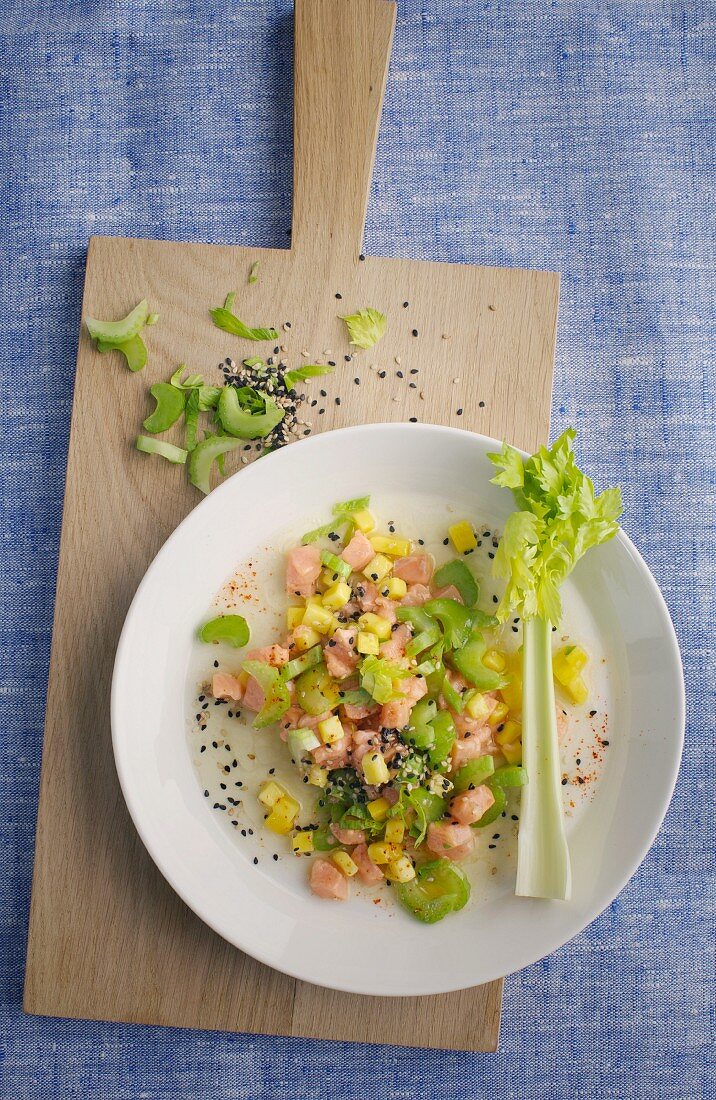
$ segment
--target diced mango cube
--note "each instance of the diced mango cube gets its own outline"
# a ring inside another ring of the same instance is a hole
[[[274,805],[264,823],[266,828],[280,835],[286,835],[291,831],[300,810],[300,804],[288,794],[284,794]]]
[[[343,728],[340,719],[335,715],[318,723],[317,730],[324,744],[333,744],[342,739],[344,735]]]
[[[318,644],[321,640],[321,635],[314,629],[303,624],[301,624],[293,630],[292,639],[294,647],[293,654],[299,654],[304,652]]]
[[[391,624],[389,620],[371,612],[367,612],[360,616],[358,624],[363,631],[374,634],[381,641],[387,641],[391,636]]]
[[[488,649],[484,654],[482,658],[482,663],[488,668],[499,673],[503,672],[507,666],[506,656],[498,650],[492,649]]]
[[[321,634],[326,634],[333,624],[333,616],[331,612],[328,608],[315,604],[311,604],[306,607],[303,620],[303,624],[317,631]]]
[[[392,563],[390,559],[381,554],[376,554],[375,556],[363,570],[363,574],[369,579],[375,582],[382,581],[392,569]]]
[[[309,855],[314,851],[313,834],[311,830],[302,830],[294,834],[292,841],[292,850],[297,856],[304,855]]]
[[[339,610],[351,599],[352,593],[350,586],[343,580],[339,580],[328,588],[322,599],[323,607],[333,611]]]
[[[402,855],[397,859],[389,862],[385,870],[386,877],[390,880],[400,883],[410,882],[415,877],[416,873],[414,865],[408,856]]]
[[[309,768],[307,775],[309,784],[321,788],[327,787],[329,773],[327,769],[316,764]]]
[[[391,599],[400,600],[407,594],[407,585],[406,581],[398,577],[392,577],[386,581],[387,596]]]
[[[463,520],[449,527],[448,533],[455,549],[459,553],[464,553],[469,550],[473,550],[477,545],[477,540],[472,526],[467,520]]]
[[[380,651],[380,640],[376,635],[368,632],[360,631],[357,636],[356,646],[358,653],[365,655],[378,655]]]
[[[370,751],[362,757],[362,768],[366,782],[371,785],[381,785],[388,782],[390,775],[387,765],[383,756],[379,751]]]
[[[390,808],[390,804],[384,797],[379,797],[367,803],[368,812],[375,821],[384,821]]]
[[[384,838],[387,843],[401,844],[404,838],[405,829],[404,822],[397,818],[391,818],[386,822]]]
[[[351,514],[351,518],[356,528],[364,534],[368,534],[375,529],[375,519],[372,513],[367,509],[362,509]]]
[[[506,760],[509,764],[522,764],[522,744],[519,740],[512,743],[501,746],[501,751]]]
[[[346,877],[352,877],[357,873],[358,869],[356,864],[348,853],[342,850],[336,850],[331,853],[329,858],[339,869]]]
[[[464,697],[465,707],[470,717],[476,720],[487,721],[495,705],[491,699],[486,698],[484,694],[476,690],[468,692]]]
[[[269,809],[273,808],[278,801],[287,794],[286,789],[272,779],[263,783],[260,788],[257,796],[260,803]]]
[[[586,652],[579,646],[566,646],[554,653],[553,662],[553,671],[555,679],[561,684],[565,686],[586,666],[588,659]]]
[[[292,630],[297,626],[302,623],[303,617],[305,611],[305,607],[289,607],[288,606],[286,616],[288,630]]]
[[[380,841],[369,844],[367,849],[369,858],[376,864],[386,864],[399,858],[403,854],[400,846],[391,843]]]
[[[498,702],[493,708],[492,712],[489,716],[488,721],[491,726],[497,725],[504,721],[508,714],[508,708],[504,702]]]
[[[495,734],[495,739],[496,743],[503,747],[512,744],[521,739],[522,733],[522,728],[521,724],[513,720],[506,720],[502,726],[502,729]]]
[[[565,685],[564,685],[572,701],[576,704],[583,704],[588,699],[588,690],[587,685],[582,676],[576,675]]]
[[[369,541],[377,554],[384,554],[394,557],[403,557],[410,554],[411,544],[409,540],[386,536],[376,535],[370,537]]]

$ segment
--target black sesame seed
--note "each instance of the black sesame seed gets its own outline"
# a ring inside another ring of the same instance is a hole
[[[603,746],[609,746],[610,743],[609,740],[603,740],[602,743]]]
[[[352,356],[348,355],[344,355],[344,361],[349,362],[351,362]]]
[[[383,370],[379,372],[378,373],[378,377],[382,379],[386,378],[386,372],[387,371]]]
[[[409,304],[409,302],[408,301],[404,301],[403,304],[403,308],[408,308]]]
[[[460,416],[463,414],[463,410],[462,408],[458,408],[456,412],[457,417],[458,416]]]
[[[365,259],[365,254],[361,253],[358,258],[359,258],[359,261],[364,261]]]
[[[219,667],[219,663],[218,660],[215,660],[214,663],[213,662],[215,668],[217,668]]]
[[[279,857],[278,854],[274,853],[272,857],[274,861],[278,861]]]
[[[209,797],[209,792],[208,790],[204,790],[204,797]]]
[[[335,404],[338,406],[340,406],[341,402],[341,398],[340,397],[336,397],[335,400]]]
[[[497,846],[493,843],[490,843],[488,846],[489,849],[495,849],[496,847]]]
[[[561,780],[563,786],[568,784],[568,780],[567,778],[563,778],[562,781]]]
[[[360,379],[359,377],[355,377],[354,379],[354,383],[357,385],[360,385]]]
[[[417,384],[413,382],[410,382],[409,384],[409,388],[413,389],[417,389]]]
[[[592,717],[595,717],[597,713],[597,711],[595,710],[590,710],[589,714],[591,718]]]
[[[279,346],[275,346],[273,350],[275,355],[278,355],[280,351],[280,347]]]
[[[258,865],[259,859],[258,861],[258,857],[254,857],[253,859],[253,863],[254,865]]]
[[[412,332],[413,337],[417,337],[418,335],[418,331],[417,329],[413,329]]]
[[[404,377],[404,375],[402,371],[398,370],[397,372],[396,370],[396,377],[400,378],[398,379],[403,379]]]
[[[227,785],[224,783],[220,783],[220,789],[225,790],[227,789]]]
[[[343,299],[342,298],[342,294],[337,292],[335,294],[335,298],[339,300]]]
[[[410,417],[409,420],[409,422],[413,423],[417,423],[417,418],[415,417]]]
[[[514,814],[511,815],[511,820],[516,821],[518,821],[518,815]]]
[[[443,541],[443,545],[447,546],[449,543],[449,538],[445,538]]]

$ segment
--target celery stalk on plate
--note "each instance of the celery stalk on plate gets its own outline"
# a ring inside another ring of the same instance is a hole
[[[622,504],[619,488],[609,488],[596,497],[592,481],[578,469],[571,446],[576,432],[568,428],[550,448],[543,447],[526,461],[516,449],[504,443],[501,453],[488,456],[498,470],[493,482],[512,490],[518,510],[508,517],[494,563],[495,575],[507,582],[497,613],[500,622],[519,614],[523,621],[523,762],[528,774],[528,783],[523,792],[518,836],[517,895],[568,900],[571,892],[571,871],[562,810],[561,773],[557,735],[551,649],[552,626],[559,626],[562,610],[559,587],[586,551],[616,535]]]

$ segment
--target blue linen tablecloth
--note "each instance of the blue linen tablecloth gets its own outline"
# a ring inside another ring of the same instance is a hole
[[[627,505],[624,524],[656,575],[674,616],[686,667],[689,713],[683,769],[672,806],[651,853],[615,903],[570,945],[506,982],[501,1051],[494,1057],[26,1018],[20,1007],[55,574],[85,248],[92,232],[284,246],[291,221],[291,26],[288,0],[49,0],[42,6],[7,0],[2,4],[0,142],[3,225],[1,498],[0,857],[0,1098],[38,1098],[338,1100],[520,1098],[699,1100],[712,1097],[714,934],[713,752],[716,454],[714,426],[714,194],[716,6],[712,3],[576,2],[531,3],[401,0],[368,218],[366,252],[556,269],[564,272],[552,427],[578,426],[580,456],[600,486],[620,481]]]

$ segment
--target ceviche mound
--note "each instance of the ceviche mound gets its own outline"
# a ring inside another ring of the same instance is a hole
[[[613,489],[598,497],[574,463],[570,432],[526,462],[511,447],[492,457],[499,470],[495,480],[513,491],[519,508],[508,520],[495,557],[495,572],[507,582],[501,604],[482,608],[479,588],[469,560],[478,540],[469,517],[453,523],[445,533],[446,560],[439,564],[404,532],[380,524],[367,496],[335,504],[331,520],[289,549],[285,560],[286,628],[273,644],[238,655],[234,670],[216,670],[206,692],[254,714],[253,725],[263,736],[277,734],[277,750],[287,754],[303,780],[307,807],[269,775],[258,790],[265,829],[284,837],[296,856],[306,857],[308,885],[322,899],[346,900],[353,878],[372,888],[390,884],[399,903],[419,920],[431,924],[466,906],[471,884],[461,864],[473,852],[477,833],[503,815],[511,789],[523,788],[517,892],[544,897],[569,897],[569,864],[561,811],[558,736],[567,717],[555,707],[553,676],[568,699],[583,704],[588,694],[583,672],[589,656],[579,644],[552,651],[552,626],[562,614],[556,587],[587,548],[614,535],[620,506]],[[240,649],[249,643],[249,629],[242,616],[225,614],[202,626],[202,641],[227,641]],[[523,646],[510,654],[500,646],[501,621],[519,622],[523,616]],[[552,568],[539,573],[545,555],[551,556]]]

